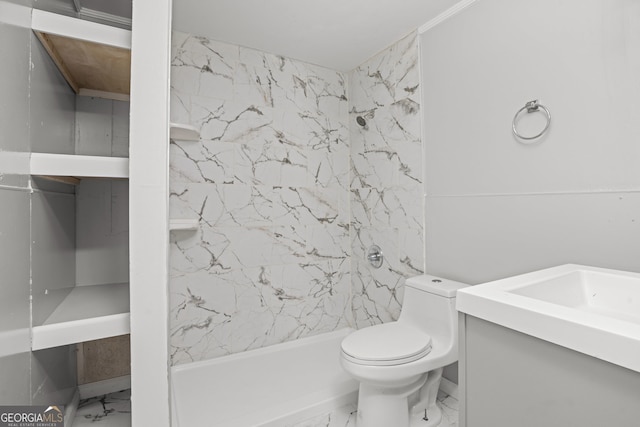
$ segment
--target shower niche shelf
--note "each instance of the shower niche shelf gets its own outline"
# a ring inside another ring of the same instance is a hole
[[[63,182],[69,184],[78,184],[81,178],[104,178],[127,179],[129,176],[129,158],[112,157],[92,156],[66,154],[32,153],[30,160],[30,174],[51,180]]]
[[[199,129],[194,126],[185,124],[175,123],[171,122],[170,125],[170,139],[174,141],[190,141],[195,142],[199,141],[200,135]]]
[[[169,229],[172,231],[183,231],[198,230],[199,220],[195,219],[179,219],[171,219],[170,222]]]
[[[32,29],[74,92],[79,95],[128,101],[130,92],[131,31],[35,9],[32,13]]]
[[[55,309],[43,323],[32,328],[32,350],[38,350],[104,338],[122,335],[130,333],[129,292],[129,283],[99,285],[75,286],[71,290],[67,289],[51,291],[44,297],[54,300],[62,300]]]

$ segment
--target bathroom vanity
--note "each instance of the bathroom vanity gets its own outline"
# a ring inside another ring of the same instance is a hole
[[[640,274],[573,265],[566,265],[467,288],[458,292],[460,383],[461,390],[460,425],[465,427],[604,426],[634,426],[640,423],[640,312]]]

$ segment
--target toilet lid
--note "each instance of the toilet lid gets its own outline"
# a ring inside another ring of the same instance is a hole
[[[431,350],[431,336],[410,326],[406,326],[397,322],[392,322],[361,329],[351,334],[342,341],[342,351],[354,363],[374,365],[395,365],[411,362],[427,355]]]

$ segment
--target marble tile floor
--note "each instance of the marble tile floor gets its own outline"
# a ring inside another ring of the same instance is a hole
[[[285,426],[288,427],[356,427],[356,404],[350,404],[341,407],[329,413],[312,418],[302,422]],[[453,427],[458,427],[458,400],[440,390],[438,394],[437,403],[443,412],[443,421],[442,426]],[[448,422],[447,425],[444,421]]]
[[[87,399],[81,401],[72,427],[131,427],[130,410],[130,389],[118,392]],[[343,406],[325,414],[314,417],[299,423],[286,425],[286,427],[355,427],[357,405],[354,403]],[[439,390],[437,403],[443,411],[443,420],[449,423],[442,426],[458,427],[458,400]]]
[[[81,400],[73,423],[73,427],[131,427],[131,405],[130,400],[131,394],[131,390],[124,390],[105,395]]]

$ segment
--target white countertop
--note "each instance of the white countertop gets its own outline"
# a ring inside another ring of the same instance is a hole
[[[609,362],[635,371],[640,372],[640,311],[637,317],[632,312],[640,303],[640,274],[571,264],[551,268],[461,289],[457,295],[456,309],[461,312]],[[566,280],[574,280],[580,276],[585,282],[585,288],[575,283],[565,287]],[[600,292],[591,292],[588,281],[596,282]],[[601,309],[608,304],[614,304],[614,309]],[[627,310],[617,313],[618,306]],[[611,303],[612,297],[618,301]],[[575,291],[575,298],[570,294]]]

